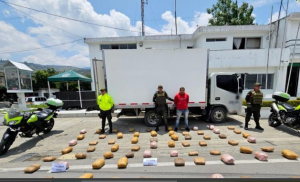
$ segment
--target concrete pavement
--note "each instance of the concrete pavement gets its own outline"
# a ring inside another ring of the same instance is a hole
[[[200,147],[198,142],[203,139],[203,135],[197,135],[197,131],[191,131],[192,140],[189,141],[191,145],[190,147],[183,147],[181,143],[185,137],[178,130],[179,141],[176,141],[175,148],[168,148],[169,135],[164,132],[163,125],[158,133],[158,149],[151,149],[153,157],[158,158],[158,166],[154,167],[146,167],[142,166],[143,156],[143,151],[150,148],[150,133],[145,131],[148,127],[143,124],[143,118],[113,118],[114,124],[114,128],[124,133],[123,139],[117,139],[116,134],[107,135],[106,139],[98,139],[98,135],[93,133],[100,127],[99,118],[57,118],[53,131],[43,136],[44,140],[36,136],[32,138],[17,138],[15,142],[6,155],[0,157],[0,178],[7,178],[11,177],[22,178],[44,177],[67,178],[78,178],[82,173],[89,172],[93,173],[95,178],[108,178],[112,177],[131,178],[147,177],[152,178],[208,178],[214,173],[220,173],[227,178],[238,178],[241,176],[249,176],[257,178],[266,177],[278,178],[285,177],[300,176],[300,162],[297,160],[289,160],[282,157],[281,152],[284,149],[289,149],[300,154],[300,146],[299,133],[284,126],[277,128],[273,128],[269,127],[266,120],[261,120],[261,125],[265,128],[264,132],[251,129],[247,132],[258,139],[256,144],[250,144],[240,135],[235,134],[232,130],[228,130],[227,126],[231,125],[243,131],[243,122],[244,118],[239,116],[231,116],[226,123],[215,125],[223,134],[227,135],[227,139],[219,139],[219,137],[206,127],[207,123],[196,118],[189,118],[190,126],[198,126],[199,130],[203,130],[206,135],[210,135],[212,139],[207,141],[208,147]],[[139,152],[135,152],[135,157],[129,160],[129,166],[125,169],[117,169],[117,163],[119,158],[124,156],[132,148],[131,140],[133,133],[128,131],[129,128],[133,128],[140,133],[138,144],[141,148]],[[52,163],[41,162],[42,157],[50,155],[59,158],[63,158],[70,163],[70,169],[65,173],[48,173]],[[253,154],[241,154],[239,151],[240,146],[246,146],[250,147],[255,151],[259,151],[262,146],[271,146],[275,148],[274,152],[269,154],[269,162],[262,162],[255,159]],[[110,151],[111,146],[107,143],[109,139],[115,139],[116,143],[120,145],[120,149],[114,153],[114,158],[107,160],[105,166],[99,170],[92,170],[91,165],[95,159],[102,158],[104,152]],[[67,146],[69,141],[76,138],[82,128],[88,129],[84,140],[78,142],[71,154],[62,156],[60,151]],[[223,154],[228,153],[236,159],[235,165],[226,165],[220,161],[220,156],[211,156],[209,150],[219,150]],[[88,143],[93,140],[100,141],[96,147],[96,151],[92,153],[87,153],[87,159],[79,160],[74,160],[74,154],[80,152],[85,152],[88,147]],[[179,158],[184,158],[186,162],[186,167],[174,167],[174,158],[169,157],[169,152],[174,149],[179,151]],[[206,160],[206,165],[202,166],[196,166],[193,162],[194,157],[187,156],[189,151],[199,151],[199,157],[204,157]],[[32,174],[24,174],[24,168],[34,163],[38,163],[42,164],[42,168],[38,171]],[[239,141],[239,146],[232,146],[227,143],[229,139]],[[169,119],[170,126],[174,126],[176,119]],[[5,130],[6,126],[0,126],[0,136]],[[254,123],[252,120],[249,127],[254,129]]]

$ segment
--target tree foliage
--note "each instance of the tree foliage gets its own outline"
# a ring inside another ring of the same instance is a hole
[[[213,17],[209,20],[209,24],[212,26],[236,25],[253,25],[254,23],[255,17],[252,16],[253,10],[253,6],[248,4],[248,3],[243,2],[241,6],[239,7],[237,1],[233,2],[232,0],[217,0],[219,1],[215,4],[214,4],[212,8],[207,8],[207,13],[212,15]]]
[[[52,68],[47,68],[49,69],[42,70],[38,70],[34,73],[33,80],[34,78],[33,83],[34,90],[37,90],[41,88],[48,88],[47,78],[54,75],[58,74],[58,72]],[[50,82],[50,87],[55,88],[57,88],[57,85],[55,84],[56,83]]]

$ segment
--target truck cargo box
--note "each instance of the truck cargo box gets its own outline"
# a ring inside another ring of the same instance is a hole
[[[164,89],[172,99],[179,92],[179,88],[183,86],[186,90],[186,93],[190,95],[189,107],[206,107],[206,92],[208,60],[208,49],[185,49],[167,50],[145,49],[135,49],[133,50],[103,50],[104,62],[104,67],[108,92],[112,97],[115,104],[115,108],[135,108],[139,107],[148,108],[155,107],[152,100],[154,94],[157,90],[157,85],[163,85]]]

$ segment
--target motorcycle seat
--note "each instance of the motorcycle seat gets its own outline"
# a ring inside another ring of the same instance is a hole
[[[45,110],[41,111],[40,112],[36,114],[38,118],[38,119],[43,120],[45,119],[52,114],[53,111],[50,109],[43,109]]]
[[[295,108],[296,107],[294,107],[291,105],[287,103],[281,103],[281,104],[287,111],[288,112],[293,112]]]

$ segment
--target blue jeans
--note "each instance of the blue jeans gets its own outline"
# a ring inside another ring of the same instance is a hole
[[[175,128],[178,128],[181,115],[184,114],[185,124],[186,129],[188,126],[189,128],[188,123],[188,116],[189,110],[187,109],[183,110],[177,110],[177,116]]]

